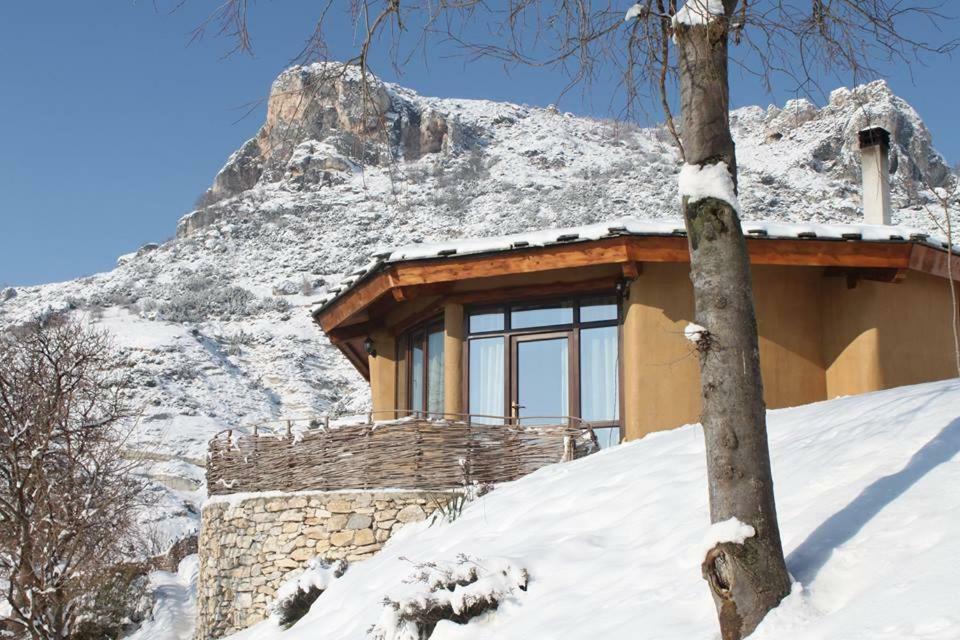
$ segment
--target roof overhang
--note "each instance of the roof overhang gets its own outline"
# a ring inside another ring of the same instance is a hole
[[[582,290],[612,288],[618,279],[633,279],[642,269],[643,263],[686,263],[690,261],[687,237],[679,231],[664,235],[614,235],[597,239],[579,238],[536,246],[514,246],[460,255],[442,250],[439,255],[420,255],[410,258],[400,257],[377,262],[354,277],[350,283],[313,312],[314,320],[366,378],[369,374],[367,359],[362,344],[374,325],[382,324],[383,309],[425,295],[453,297],[462,302],[494,301],[489,295],[510,296],[510,288],[483,291],[484,282],[502,281],[504,276],[553,272],[560,273],[607,266],[604,277],[536,286],[531,295],[558,295]],[[926,236],[894,236],[886,240],[864,240],[855,233],[829,239],[817,237],[771,237],[748,231],[747,244],[751,264],[826,267],[826,275],[844,274],[862,279],[897,281],[910,269],[946,278],[948,274],[948,252],[931,243]],[[960,280],[960,264],[952,264],[954,280]],[[472,292],[463,294],[463,283],[471,283]],[[516,297],[525,297],[519,289]]]

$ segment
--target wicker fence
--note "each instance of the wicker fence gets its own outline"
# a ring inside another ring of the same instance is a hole
[[[220,433],[210,442],[207,469],[208,490],[211,495],[263,491],[403,489],[441,490],[479,483],[493,483],[517,479],[546,465],[580,457],[596,451],[596,441],[589,426],[569,421],[562,425],[527,427],[408,418],[384,423],[369,423],[331,427],[318,426],[294,432],[289,429],[274,433],[256,430],[252,434],[238,435],[230,430]]]

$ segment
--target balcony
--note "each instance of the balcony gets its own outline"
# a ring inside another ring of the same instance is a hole
[[[413,490],[448,490],[480,484],[493,484],[517,479],[547,465],[583,457],[600,449],[591,425],[571,416],[514,418],[472,414],[452,416],[394,410],[336,419],[327,417],[277,421],[255,425],[244,432],[229,430],[218,433],[209,443],[207,467],[208,493],[214,495],[271,491],[316,491],[394,489]],[[381,413],[390,419],[376,420]]]

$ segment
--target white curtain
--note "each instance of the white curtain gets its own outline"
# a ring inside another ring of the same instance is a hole
[[[617,327],[603,327],[582,330],[580,343],[581,357],[581,391],[582,419],[589,421],[610,421],[618,419],[619,398],[618,389],[618,338]]]
[[[469,404],[471,414],[504,415],[504,337],[493,337],[492,338],[476,339],[470,341]],[[487,418],[474,418],[474,422],[490,424],[502,423],[502,420]]]
[[[423,403],[424,379],[424,352],[421,344],[415,344],[411,350],[412,359],[411,370],[411,379],[410,388],[411,396],[409,405],[411,410],[420,411],[424,409]]]
[[[433,414],[440,414],[444,411],[444,331],[437,331],[429,334],[427,350],[428,354],[427,375],[427,411]],[[430,417],[440,417],[434,415]]]

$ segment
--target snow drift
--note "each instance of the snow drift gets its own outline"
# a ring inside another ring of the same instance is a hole
[[[476,562],[512,562],[528,571],[530,584],[506,597],[497,608],[463,625],[440,621],[432,640],[501,639],[656,638],[660,640],[712,640],[718,636],[713,605],[699,570],[705,536],[709,536],[703,437],[696,424],[607,450],[576,462],[550,467],[499,488],[470,505],[454,523],[404,529],[377,557],[355,566],[326,590],[305,617],[285,632],[270,620],[234,636],[230,640],[363,640],[382,613],[384,599],[410,591],[408,577],[415,565],[434,562],[449,563],[466,554]],[[753,637],[759,640],[960,639],[960,579],[956,571],[960,542],[960,381],[951,380],[851,397],[768,413],[779,514],[788,564],[795,583],[793,593],[763,623]]]

